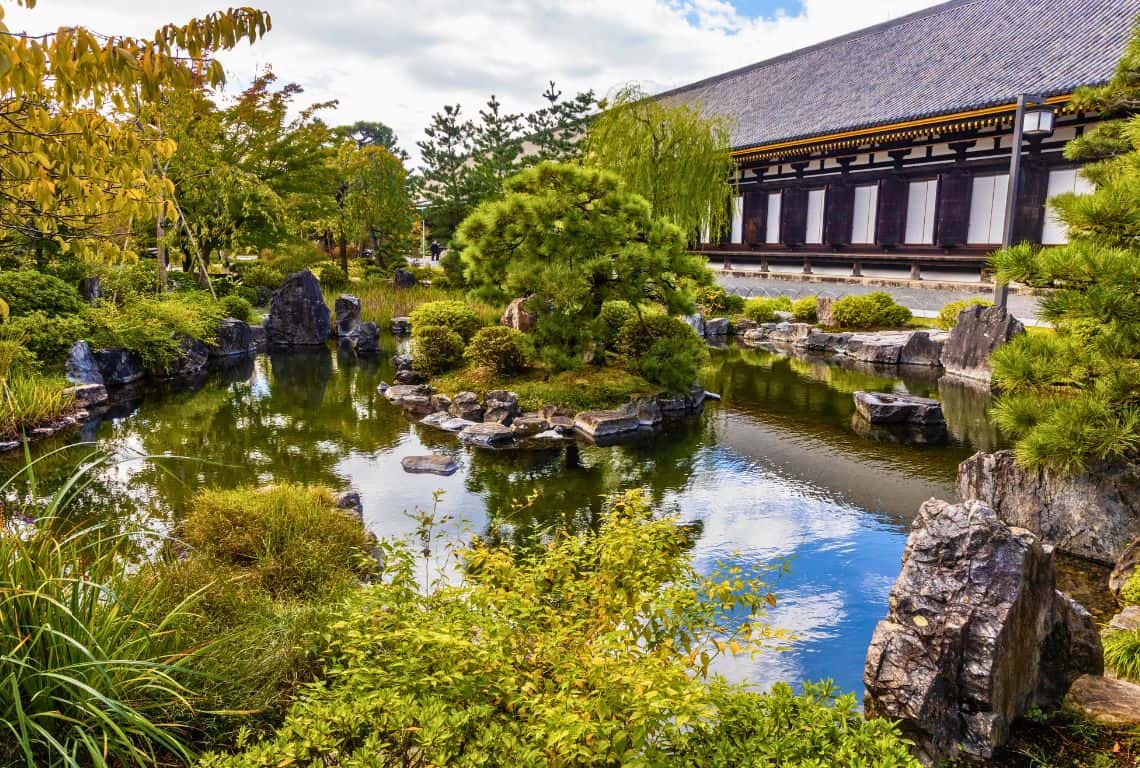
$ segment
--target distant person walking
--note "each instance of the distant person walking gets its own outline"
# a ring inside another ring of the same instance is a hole
[[[439,261],[443,249],[439,243],[434,238],[430,245],[431,261]]]

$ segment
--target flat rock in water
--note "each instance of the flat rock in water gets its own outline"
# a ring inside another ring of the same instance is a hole
[[[482,447],[501,447],[514,442],[514,433],[510,427],[494,422],[488,422],[471,425],[465,428],[458,435],[461,442],[467,445]]]
[[[66,390],[74,395],[76,404],[82,407],[88,407],[100,404],[108,400],[108,394],[103,384],[83,384],[70,387]]]
[[[0,441],[0,453],[8,452],[16,449],[20,447],[21,443],[18,441]]]
[[[433,474],[447,476],[454,474],[458,469],[458,465],[450,456],[437,454],[418,456],[409,456],[402,459],[401,464],[405,472],[421,474]]]
[[[458,433],[462,431],[466,428],[479,423],[461,418],[449,416],[446,420],[442,421],[438,426],[442,429],[449,432]]]
[[[795,343],[808,337],[814,329],[813,325],[806,323],[798,323],[780,322],[770,329],[767,334],[767,340],[772,342]]]
[[[705,337],[719,337],[728,335],[729,331],[729,322],[728,318],[721,317],[708,319],[705,324]]]
[[[519,437],[531,437],[546,431],[549,427],[547,420],[537,415],[528,414],[514,418],[511,424],[512,431]]]
[[[449,414],[445,411],[439,411],[437,410],[424,417],[420,422],[420,425],[441,428],[442,423],[450,418]]]
[[[638,414],[620,411],[586,411],[577,414],[575,418],[575,428],[592,438],[606,437],[637,430],[639,426]]]
[[[1066,705],[1098,723],[1116,727],[1124,727],[1140,725],[1140,685],[1117,679],[1092,675],[1084,675],[1074,681],[1064,701]]]
[[[417,396],[430,397],[433,392],[431,387],[424,385],[396,385],[387,387],[384,393],[385,398],[392,402],[397,403],[404,398],[411,396]]]
[[[892,333],[893,334],[852,334],[845,344],[842,350],[845,355],[859,361],[883,365],[895,365],[899,363],[902,350],[908,340],[908,335]]]
[[[887,393],[856,391],[853,396],[857,412],[870,424],[900,424],[905,423],[927,425],[945,423],[941,405],[937,400],[910,395],[898,395]]]

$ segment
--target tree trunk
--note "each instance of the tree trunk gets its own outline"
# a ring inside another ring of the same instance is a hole
[[[339,237],[339,247],[340,265],[347,275],[348,272],[347,240],[345,233],[342,230]]]
[[[156,254],[157,266],[158,288],[158,293],[164,293],[167,288],[167,257],[166,248],[164,240],[165,236],[165,223],[164,216],[160,213],[156,220]]]

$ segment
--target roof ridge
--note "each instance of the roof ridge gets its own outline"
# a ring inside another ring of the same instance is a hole
[[[652,98],[663,98],[719,82],[745,73],[804,55],[808,53],[841,43],[850,41],[884,29],[895,27],[914,20],[937,15],[962,6],[984,2],[987,0],[947,0],[932,6],[850,32],[734,69],[655,94]]]

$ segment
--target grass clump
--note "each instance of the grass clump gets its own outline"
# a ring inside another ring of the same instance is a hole
[[[870,294],[845,296],[836,301],[833,306],[833,317],[837,327],[861,330],[880,328],[894,328],[902,325],[911,319],[911,310],[896,303],[888,293],[879,291]]]
[[[1140,630],[1112,630],[1105,633],[1102,639],[1105,664],[1115,672],[1119,677],[1135,682],[1140,682]]]
[[[390,327],[392,318],[410,316],[414,309],[427,303],[445,301],[463,303],[477,316],[479,326],[497,323],[501,314],[501,308],[466,298],[463,290],[433,285],[418,285],[410,288],[396,289],[388,279],[362,281],[353,286],[353,294],[360,298],[362,309],[362,320],[375,322],[382,328]],[[338,293],[329,291],[325,295],[326,303],[332,306]]]
[[[43,375],[34,355],[20,343],[19,337],[0,338],[0,438],[8,440],[19,438],[29,429],[58,419],[74,407],[74,395],[67,391],[68,385],[64,378]],[[7,323],[1,328],[8,330]]]
[[[935,326],[944,330],[949,330],[953,328],[957,325],[957,319],[962,310],[972,306],[992,306],[992,302],[988,300],[979,298],[971,298],[969,299],[963,299],[951,302],[942,307],[934,322]]]
[[[746,301],[743,308],[743,315],[754,322],[761,323],[775,322],[777,318],[775,312],[780,311],[792,311],[792,302],[787,296],[782,296],[773,298],[754,298]]]
[[[150,372],[164,373],[175,369],[183,356],[182,339],[187,338],[209,341],[215,338],[219,325],[225,314],[223,306],[201,292],[163,294],[157,297],[137,299],[123,306],[104,305],[93,315],[94,329],[91,340],[96,347],[123,347],[139,354],[145,368]]]
[[[1140,606],[1140,569],[1136,569],[1131,575],[1124,585],[1121,591],[1121,598],[1126,606],[1130,606],[1135,605]]]
[[[512,328],[499,325],[481,328],[473,336],[464,353],[464,359],[473,366],[490,369],[497,375],[517,374],[527,367],[527,359],[521,343],[522,333]]]

